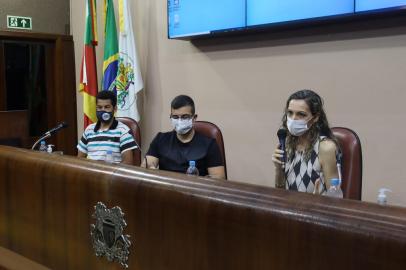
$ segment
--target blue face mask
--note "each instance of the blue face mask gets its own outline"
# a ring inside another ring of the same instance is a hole
[[[113,112],[101,111],[96,111],[97,119],[101,122],[106,123],[110,122],[110,121],[113,117]]]
[[[294,120],[289,117],[287,117],[287,126],[289,131],[291,135],[296,136],[300,136],[302,135],[309,130],[308,121],[304,120]]]

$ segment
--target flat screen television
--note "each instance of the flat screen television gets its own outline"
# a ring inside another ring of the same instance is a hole
[[[390,9],[388,8],[394,9],[392,8],[399,9],[405,9],[406,4],[406,0],[354,0],[355,4],[355,11],[353,12],[359,12],[376,10],[383,9],[383,11]]]
[[[354,13],[354,0],[282,0],[278,1],[272,0],[247,0],[247,26],[252,26],[264,24],[276,23],[307,19],[346,14]]]
[[[211,32],[216,31],[220,31],[228,29],[237,29],[246,27],[246,18],[245,14],[246,6],[246,0],[168,0],[168,24],[169,38],[175,38],[193,36],[210,35]]]
[[[395,11],[404,10],[406,15],[406,0],[167,0],[168,28],[168,37],[171,39],[191,39],[199,37],[210,37],[232,32],[238,33],[258,29],[274,28],[283,25],[288,25],[292,26],[319,21],[321,20],[335,22],[341,19],[355,18],[363,16],[366,14],[390,14]]]

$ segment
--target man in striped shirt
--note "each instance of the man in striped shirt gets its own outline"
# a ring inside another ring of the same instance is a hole
[[[117,102],[116,93],[105,90],[98,93],[96,97],[96,112],[98,121],[88,126],[84,132],[77,146],[78,150],[78,157],[87,157],[88,159],[105,161],[108,152],[112,152],[113,162],[116,163],[132,164],[133,160],[133,149],[137,148],[136,144],[129,128],[124,124],[118,121],[113,117],[117,109]]]

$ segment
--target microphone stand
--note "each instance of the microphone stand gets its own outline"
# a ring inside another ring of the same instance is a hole
[[[48,138],[51,137],[51,133],[49,132],[47,132],[35,142],[31,149],[32,150],[34,150],[37,145],[39,142]]]

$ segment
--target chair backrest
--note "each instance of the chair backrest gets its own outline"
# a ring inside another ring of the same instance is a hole
[[[131,131],[134,138],[140,147],[141,147],[141,135],[140,128],[138,124],[134,119],[127,117],[116,117],[116,119],[129,127]],[[141,151],[140,149],[136,149],[136,150],[132,152],[134,153],[133,160],[133,165],[138,166],[142,165],[141,164]]]
[[[195,131],[208,137],[213,138],[215,139],[219,147],[221,153],[224,166],[225,170],[225,179],[227,179],[227,171],[225,153],[224,142],[222,134],[220,128],[214,124],[210,122],[204,121],[195,121],[194,123],[194,127]]]
[[[334,135],[337,139],[340,145],[343,157],[342,158],[342,189],[344,194],[344,198],[352,199],[361,200],[362,182],[362,153],[361,144],[358,135],[352,130],[347,128],[341,127],[333,127],[332,131]]]

